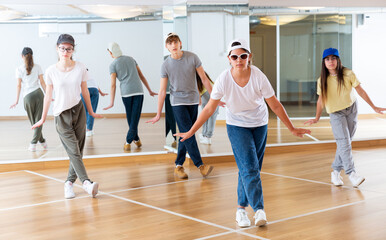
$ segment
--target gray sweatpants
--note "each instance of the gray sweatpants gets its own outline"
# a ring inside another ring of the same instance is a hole
[[[333,133],[336,141],[337,147],[335,158],[334,162],[332,164],[332,168],[337,171],[344,169],[345,173],[349,174],[353,171],[355,171],[354,163],[352,155],[352,149],[351,142],[356,130],[357,124],[357,117],[358,113],[357,108],[357,101],[351,105],[351,106],[347,108],[330,114],[330,121]]]
[[[31,125],[35,124],[37,122],[41,119],[42,115],[43,105],[44,95],[41,89],[40,88],[26,95],[23,100],[24,100],[24,108],[27,113],[29,121],[30,121]],[[34,129],[33,132],[33,137],[31,141],[31,144],[35,144],[38,142],[42,143],[46,141],[43,137],[42,132],[42,126],[39,127]]]
[[[55,117],[55,121],[56,129],[59,135],[61,141],[69,157],[70,161],[69,171],[67,179],[68,181],[75,182],[78,176],[82,183],[85,180],[89,180],[82,158],[83,156],[83,151],[85,143],[86,121],[86,114],[83,105],[82,100],[78,104],[71,108],[62,112],[60,115]]]

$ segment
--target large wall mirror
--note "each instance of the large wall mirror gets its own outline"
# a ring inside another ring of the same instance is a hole
[[[375,102],[381,106],[386,100],[379,90],[384,84],[376,70],[370,71],[367,59],[376,59],[372,62],[382,62],[380,50],[373,49],[374,45],[383,48],[380,41],[386,37],[370,38],[366,36],[376,36],[373,29],[381,29],[386,20],[384,8],[334,8],[300,9],[260,6],[256,4],[198,4],[187,1],[177,5],[170,4],[154,5],[139,8],[131,6],[49,5],[12,5],[0,6],[0,11],[8,11],[7,14],[0,14],[0,24],[2,52],[0,78],[0,86],[3,91],[0,107],[0,125],[1,137],[0,160],[59,159],[66,155],[62,149],[52,121],[45,128],[52,139],[50,147],[56,151],[38,152],[33,154],[25,153],[30,139],[29,124],[22,103],[22,96],[18,108],[10,110],[9,106],[13,103],[16,95],[15,68],[22,64],[21,51],[23,47],[28,46],[34,50],[34,61],[44,69],[57,61],[55,45],[59,33],[67,32],[75,36],[76,46],[75,59],[87,65],[91,76],[96,79],[102,91],[110,92],[109,64],[113,61],[106,50],[109,42],[117,42],[121,47],[123,54],[131,56],[136,60],[154,92],[158,92],[161,66],[165,57],[169,54],[164,43],[165,35],[170,32],[175,32],[181,36],[183,49],[197,54],[201,60],[204,68],[213,81],[229,66],[226,49],[230,39],[243,38],[250,42],[253,55],[253,64],[257,66],[267,75],[279,98],[283,103],[296,125],[301,126],[304,120],[314,116],[316,99],[316,81],[320,73],[321,51],[328,46],[340,48],[344,65],[354,70]],[[127,128],[127,124],[124,118],[125,111],[117,88],[115,106],[107,111],[101,109],[109,104],[109,96],[100,97],[98,112],[110,116],[96,121],[95,137],[87,140],[91,147],[85,150],[85,156],[104,155],[113,156],[123,154],[122,149]],[[140,121],[139,130],[150,140],[140,149],[134,149],[130,154],[153,154],[159,152],[173,151],[176,146],[171,131],[166,132],[166,122],[164,118],[154,126]],[[268,145],[310,143],[333,140],[332,133],[324,130],[329,127],[328,118],[325,125],[311,129],[315,135],[301,139],[291,136],[272,113],[269,128]],[[199,144],[200,150],[204,156],[211,156],[232,154],[225,127],[225,109],[220,108],[211,144]],[[152,117],[156,111],[157,97],[151,97],[144,87],[144,103],[142,111],[144,117]],[[357,139],[384,138],[383,134],[377,130],[364,129],[359,125]],[[359,98],[361,115],[370,115],[373,111]],[[5,137],[19,131],[22,126],[23,130],[16,136],[9,139]],[[111,11],[115,17],[104,15]],[[365,51],[363,46],[373,51]],[[197,135],[198,142],[201,131]],[[31,14],[25,18],[25,13]]]

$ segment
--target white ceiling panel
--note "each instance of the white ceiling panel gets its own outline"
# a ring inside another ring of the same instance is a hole
[[[26,13],[30,16],[60,16],[58,17],[65,16],[78,16],[87,15],[87,13],[78,8],[74,7],[70,5],[16,5],[8,4],[6,5],[1,5],[10,9]]]

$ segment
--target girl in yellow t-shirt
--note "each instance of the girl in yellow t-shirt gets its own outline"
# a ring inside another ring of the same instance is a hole
[[[358,112],[356,98],[353,89],[354,88],[361,97],[373,108],[375,112],[382,114],[386,109],[375,106],[366,92],[361,86],[354,73],[349,69],[343,67],[339,57],[339,53],[337,49],[332,48],[324,49],[323,56],[321,75],[317,83],[317,93],[319,96],[317,103],[316,115],[315,119],[308,120],[304,124],[313,124],[319,121],[323,108],[325,107],[330,116],[330,121],[335,140],[336,140],[337,148],[335,159],[332,164],[331,181],[335,186],[340,186],[344,184],[340,175],[342,168],[348,176],[351,182],[354,187],[358,187],[366,179],[356,173],[352,156],[352,149],[351,145],[352,139],[356,130]]]

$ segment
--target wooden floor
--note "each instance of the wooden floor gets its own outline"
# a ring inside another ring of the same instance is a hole
[[[237,204],[237,168],[231,155],[231,148],[226,136],[225,125],[218,125],[210,146],[205,145],[199,146],[205,161],[216,166],[210,177],[203,179],[196,168],[188,160],[185,165],[189,180],[178,180],[173,175],[175,154],[162,152],[165,141],[161,123],[157,125],[144,124],[145,119],[141,120],[140,131],[144,145],[142,149],[133,149],[132,153],[123,153],[122,147],[127,128],[124,119],[101,119],[96,122],[96,135],[87,139],[84,162],[91,179],[100,183],[100,194],[94,199],[88,196],[78,184],[75,188],[76,198],[71,200],[63,199],[63,183],[67,176],[68,162],[52,122],[48,121],[43,130],[49,144],[48,151],[38,150],[35,154],[26,151],[31,133],[26,120],[12,121],[1,121],[0,182],[0,239],[185,239],[376,239],[386,239],[386,204],[386,180],[385,174],[386,168],[384,140],[378,140],[377,147],[370,147],[372,141],[361,141],[369,144],[355,144],[353,153],[358,173],[366,177],[366,181],[357,189],[352,188],[345,175],[343,188],[330,185],[330,166],[335,154],[335,146],[328,120],[324,120],[311,128],[312,134],[302,139],[295,138],[279,123],[272,119],[269,124],[268,145],[261,174],[268,224],[264,227],[239,228],[234,221]],[[356,136],[357,141],[371,138],[380,139],[385,138],[385,117],[360,119]],[[328,141],[332,143],[318,144],[292,145],[302,143],[322,143]],[[249,207],[248,211],[251,221],[254,214]],[[303,119],[294,122],[301,127]],[[20,159],[21,163],[16,164],[11,161]],[[283,148],[279,143],[287,143]]]
[[[68,163],[63,161],[49,162],[43,167],[32,164],[21,165],[20,170],[0,173],[0,239],[128,239],[233,239],[386,239],[386,204],[385,158],[386,148],[356,148],[353,152],[358,172],[367,178],[359,189],[353,189],[345,175],[343,187],[335,187],[330,184],[330,165],[334,155],[334,148],[328,145],[318,148],[312,147],[301,150],[295,148],[267,153],[265,157],[261,176],[262,180],[266,211],[269,223],[264,227],[252,227],[244,229],[238,228],[234,220],[237,203],[237,168],[234,161],[222,161],[212,164],[216,167],[210,177],[203,179],[196,168],[187,163],[188,180],[181,180],[173,178],[173,168],[174,154],[148,156],[84,159],[90,179],[100,182],[100,194],[94,199],[88,196],[78,184],[75,188],[76,198],[67,201],[63,196],[63,182],[66,178]],[[249,216],[252,220],[253,212],[249,207]]]

